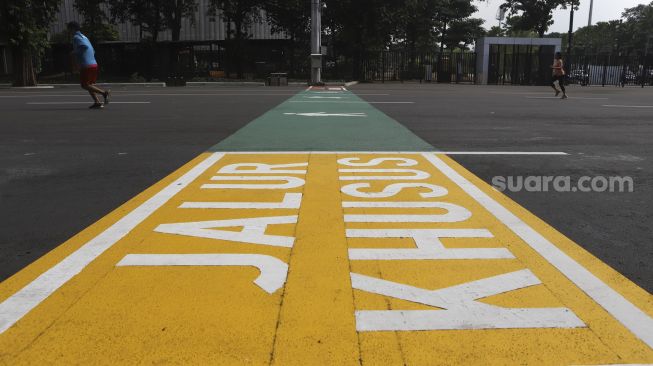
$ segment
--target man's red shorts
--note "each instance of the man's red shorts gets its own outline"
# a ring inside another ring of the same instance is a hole
[[[84,86],[95,84],[97,80],[98,74],[98,66],[96,65],[91,65],[89,66],[81,69],[80,72],[81,85]]]

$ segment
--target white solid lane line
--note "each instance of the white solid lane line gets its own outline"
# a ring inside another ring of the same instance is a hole
[[[123,238],[148,217],[196,179],[225,155],[221,153],[214,153],[208,157],[172,183],[146,201],[101,233],[86,243],[63,260],[42,274],[37,278],[5,300],[0,305],[0,335],[8,329],[62,286],[78,274],[89,264],[117,242]]]
[[[647,345],[653,348],[653,319],[633,304],[556,246],[518,217],[481,190],[438,157],[432,154],[424,153],[423,156],[445,175],[517,235],[528,245],[556,268],[586,294]]]
[[[610,98],[604,97],[568,97],[568,99],[590,100],[607,100]],[[560,99],[560,97],[550,96],[548,97],[524,97],[527,99]]]
[[[415,102],[379,102],[357,101],[290,101],[290,103],[312,103],[333,104],[415,104]]]
[[[371,154],[392,155],[404,155],[430,153],[437,155],[510,155],[561,156],[568,156],[569,154],[565,152],[513,152],[505,151],[493,152],[471,151],[387,151],[270,151],[264,152],[242,151],[229,151],[224,153],[239,155],[245,155],[258,154],[262,155],[277,154],[287,155],[290,154],[327,154],[350,155],[363,154],[367,155]]]
[[[616,108],[653,108],[653,105],[644,106],[642,105],[603,105],[603,107]]]
[[[565,156],[570,154],[564,152],[534,152],[512,151],[514,152],[506,151],[499,151],[493,152],[489,151],[485,152],[481,151],[443,151],[439,152],[434,152],[434,154],[439,155],[521,155],[548,156]]]
[[[29,105],[60,105],[81,104],[92,104],[92,101],[84,102],[72,102],[65,101],[61,102],[28,102],[24,104]],[[153,102],[147,101],[111,101],[110,104],[150,104]]]

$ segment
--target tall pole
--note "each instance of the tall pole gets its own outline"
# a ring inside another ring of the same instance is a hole
[[[575,7],[573,2],[572,2],[570,14],[570,20],[568,36],[567,56],[568,58],[571,53],[572,49],[573,37],[574,15]]]
[[[589,17],[588,22],[588,27],[591,26],[592,26],[593,8],[594,0],[591,0],[590,3]]]
[[[321,29],[321,0],[311,0],[311,74],[311,85],[317,85],[322,84],[321,77],[322,58]]]

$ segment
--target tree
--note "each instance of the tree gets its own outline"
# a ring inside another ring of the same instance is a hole
[[[192,23],[194,13],[198,7],[197,0],[167,0],[163,2],[161,10],[166,27],[171,30],[172,41],[179,41],[182,27],[182,20],[185,18],[190,18]]]
[[[156,42],[160,32],[166,29],[165,22],[162,11],[165,2],[171,0],[109,0],[110,2],[112,19],[124,22],[128,22],[140,27],[142,39],[142,32],[144,31],[150,34],[152,41]]]
[[[14,76],[14,86],[33,86],[37,84],[34,60],[41,58],[48,45],[48,33],[50,25],[59,9],[60,0],[3,0],[0,4],[0,31],[5,34],[8,41],[12,48]]]
[[[416,55],[417,51],[427,51],[433,49],[437,42],[438,37],[436,20],[439,2],[438,0],[406,0],[397,12],[395,30],[392,37],[402,41],[404,48],[408,50],[412,60]]]
[[[333,39],[334,45],[340,52],[351,59],[353,63],[353,74],[355,78],[359,77],[362,71],[361,67],[364,56],[370,53],[386,50],[392,43],[396,28],[397,12],[403,1],[395,0],[327,0],[322,23],[326,25],[325,31]]]
[[[579,0],[505,0],[501,7],[509,10],[508,23],[513,31],[534,31],[542,39],[553,22],[553,11],[560,7],[565,9],[569,6],[578,6]]]
[[[245,40],[250,37],[249,28],[254,22],[260,20],[262,0],[210,0],[210,9],[213,14],[219,14],[222,19],[226,22],[228,27],[227,34],[228,42],[231,46],[229,52],[229,57],[236,66],[239,79],[243,77],[243,64],[245,49]],[[230,29],[232,24],[235,29]],[[233,35],[233,41],[230,40]]]
[[[289,57],[290,65],[290,74],[294,76],[296,64],[295,60],[299,57],[305,59],[306,55],[305,50],[309,48],[310,35],[311,31],[310,27],[311,23],[310,14],[310,2],[302,0],[273,0],[265,1],[262,5],[273,33],[284,33],[288,36],[290,44],[290,53]]]
[[[256,21],[260,19],[260,13],[262,2],[261,0],[210,0],[210,10],[215,14],[219,14],[225,22],[229,23],[228,37],[234,36],[235,40],[241,40],[249,38],[248,28]],[[235,29],[229,28],[232,22]]]
[[[497,26],[493,26],[489,29],[491,30],[488,30],[486,35],[489,37],[505,37],[506,35],[506,31],[503,27]]]
[[[104,7],[107,5],[105,0],[75,0],[73,6],[79,12],[83,19],[82,30],[93,42],[104,41],[113,41],[118,40],[118,33],[114,27],[108,24],[110,19]]]
[[[477,7],[472,4],[471,0],[439,0],[436,9],[436,15],[437,27],[439,31],[441,39],[441,52],[447,42],[447,36],[448,28],[452,22],[462,20],[467,18],[477,11]]]
[[[179,41],[182,27],[182,20],[185,18],[192,18],[197,8],[197,0],[109,0],[113,20],[127,21],[141,28],[141,32],[144,31],[150,34],[151,40],[157,42],[160,32],[170,30],[173,41]],[[83,1],[103,1],[101,0],[80,0]]]
[[[635,7],[626,9],[622,15],[625,20],[624,26],[621,30],[626,32],[632,36],[630,39],[624,39],[624,41],[629,41],[631,50],[637,50],[643,54],[648,44],[649,50],[652,45],[650,40],[651,34],[653,32],[653,2],[647,5],[642,4]]]
[[[466,18],[468,19],[455,20],[451,22],[446,43],[447,49],[452,50],[459,48],[465,51],[469,45],[473,44],[475,40],[485,35],[486,31],[483,27],[484,20],[476,18]]]

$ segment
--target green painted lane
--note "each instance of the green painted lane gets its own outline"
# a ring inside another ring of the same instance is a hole
[[[361,99],[350,91],[308,90],[298,94],[255,120],[211,149],[211,151],[431,151],[436,150],[402,125]]]

